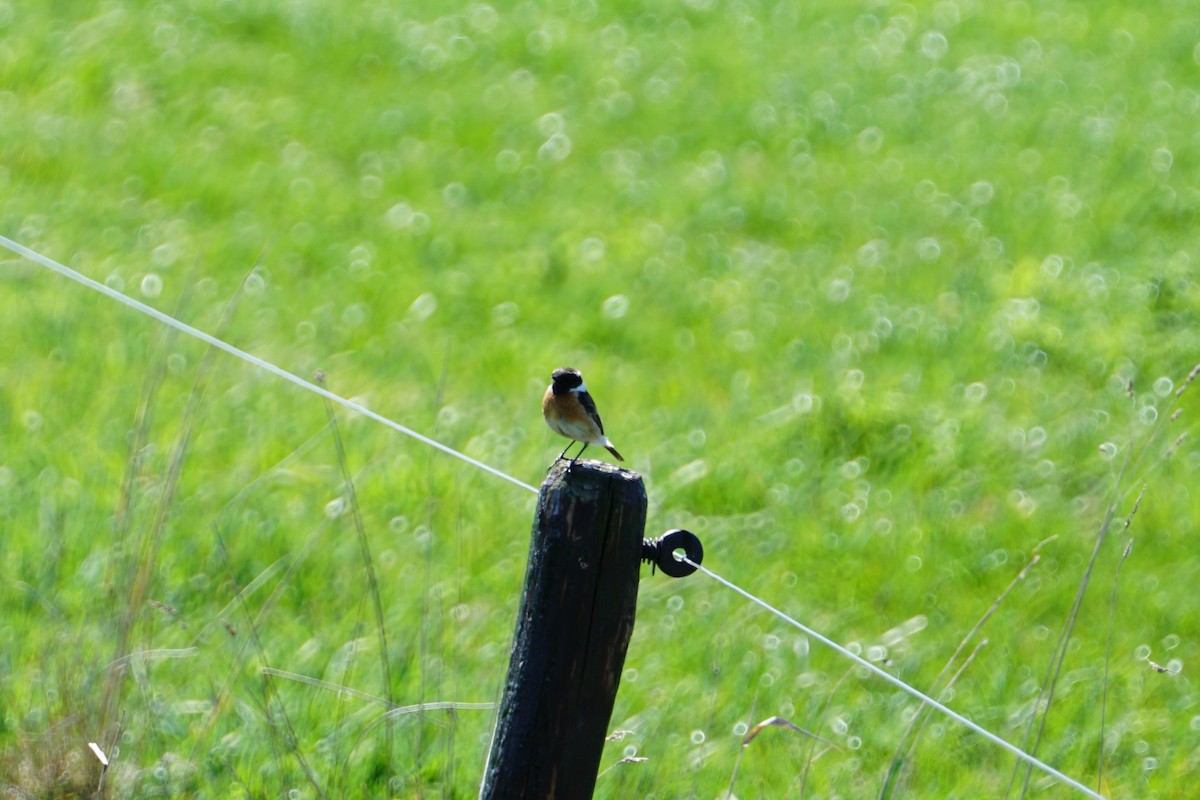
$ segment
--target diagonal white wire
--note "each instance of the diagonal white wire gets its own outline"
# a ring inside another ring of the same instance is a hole
[[[359,404],[335,394],[318,385],[297,376],[92,279],[14,241],[0,234],[0,244],[17,254],[208,344],[347,408],[524,489],[538,494],[537,488],[385,417]],[[1026,762],[1090,797],[1105,800],[1103,796],[996,735],[782,612],[754,595],[677,552],[676,558],[691,565],[711,578],[904,691],[934,708]]]
[[[19,255],[193,337],[294,384],[374,420],[392,429],[529,491],[537,493],[537,488],[512,476],[381,415],[358,403],[343,397],[283,369],[105,285],[0,234],[0,245]]]
[[[793,618],[759,598],[682,554],[676,553],[675,558],[694,567],[716,581],[770,612],[799,630],[829,647],[897,687],[934,708],[1021,759],[1092,798],[1106,800],[1103,796],[1017,747],[913,687]]]

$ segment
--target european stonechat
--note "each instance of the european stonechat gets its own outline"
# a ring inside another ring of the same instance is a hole
[[[624,460],[604,433],[604,427],[593,400],[587,390],[580,372],[572,368],[565,367],[554,370],[552,374],[552,382],[545,392],[542,403],[543,415],[549,427],[557,433],[571,440],[556,461],[562,460],[571,446],[577,442],[582,442],[583,446],[572,460],[572,464],[578,459],[589,444],[604,446],[619,462]]]

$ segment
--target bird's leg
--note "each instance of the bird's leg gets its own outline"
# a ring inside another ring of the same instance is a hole
[[[575,463],[582,455],[589,443],[585,442],[580,450],[573,459],[571,459],[568,465],[568,471],[570,471],[572,467]]]
[[[560,454],[552,464],[547,469],[548,473],[552,467],[560,461],[564,460],[566,452],[576,443],[573,439]]]

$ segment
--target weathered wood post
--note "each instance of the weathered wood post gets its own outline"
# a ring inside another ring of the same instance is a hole
[[[505,686],[479,796],[488,800],[551,798],[587,799],[591,797],[634,621],[647,503],[643,482],[639,474],[597,461],[579,461],[568,471],[565,461],[555,465],[540,488],[524,588]]]

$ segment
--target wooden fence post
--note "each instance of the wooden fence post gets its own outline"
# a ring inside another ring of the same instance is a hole
[[[597,461],[579,461],[568,471],[565,461],[555,465],[540,488],[524,588],[510,659],[509,669],[479,796],[489,800],[548,798],[591,798],[634,620],[647,501],[640,475]]]

